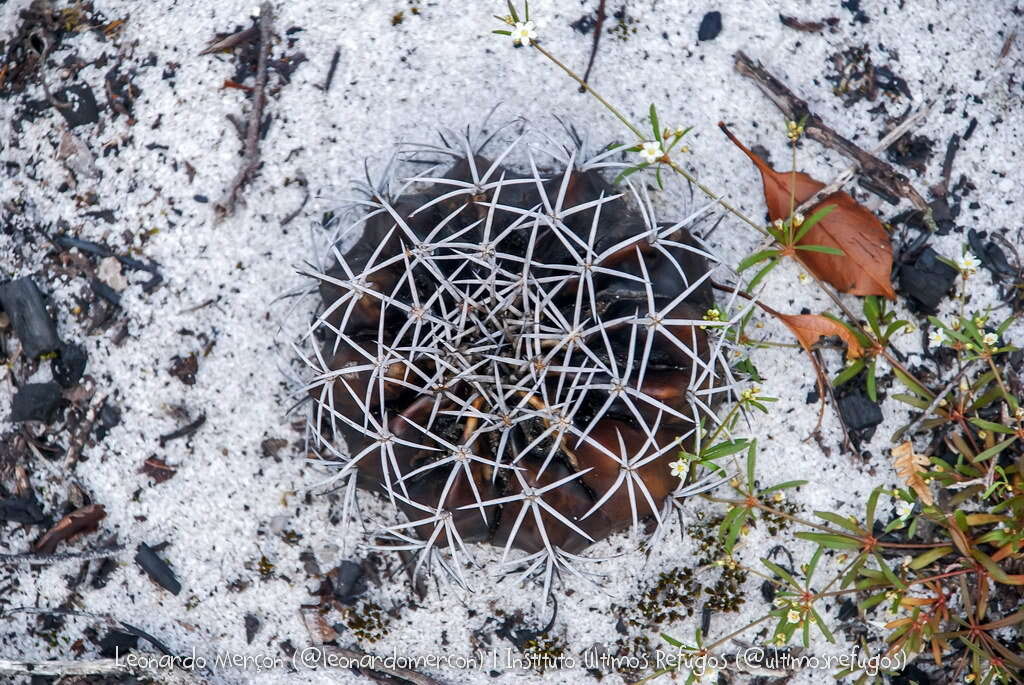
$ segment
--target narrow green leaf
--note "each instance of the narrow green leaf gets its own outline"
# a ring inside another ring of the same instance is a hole
[[[807,233],[811,228],[836,209],[837,205],[832,204],[821,207],[803,222],[794,238],[794,242],[799,242]]]
[[[794,534],[798,538],[806,540],[834,549],[840,549],[855,550],[861,548],[861,542],[855,538],[842,535],[822,533],[802,532],[798,532]]]
[[[842,250],[833,247],[820,245],[797,245],[793,247],[797,250],[809,251],[814,252],[834,255],[841,256],[845,254]]]

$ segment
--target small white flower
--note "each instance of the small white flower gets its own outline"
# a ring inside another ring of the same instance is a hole
[[[511,37],[514,44],[520,44],[527,47],[531,44],[531,41],[535,40],[537,36],[535,23],[532,21],[517,22],[511,32]]]
[[[660,142],[653,141],[655,142],[644,142],[640,151],[639,154],[644,161],[649,164],[655,164],[663,155],[662,148]]]
[[[936,328],[931,331],[929,335],[929,344],[935,346],[939,346],[943,344],[944,338],[944,334],[942,330]]]
[[[989,332],[985,334],[982,339],[983,343],[988,347],[995,346],[998,341],[998,336],[994,333]]]
[[[957,260],[957,267],[963,272],[967,274],[972,274],[976,272],[981,263],[972,253],[967,252]]]
[[[899,519],[905,519],[909,517],[913,511],[913,507],[912,503],[900,499],[896,506],[896,514]]]
[[[672,476],[681,478],[686,475],[688,468],[688,464],[686,460],[681,458],[676,461],[671,463],[670,468]]]
[[[793,624],[798,623],[801,617],[800,612],[794,609],[792,609],[787,612],[786,617],[787,622]]]

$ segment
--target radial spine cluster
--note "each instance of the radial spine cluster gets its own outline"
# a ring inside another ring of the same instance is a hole
[[[350,508],[359,488],[380,493],[404,512],[407,521],[378,531],[383,546],[419,552],[419,565],[438,563],[458,580],[473,558],[470,543],[487,541],[504,549],[502,560],[528,574],[571,569],[585,547],[627,527],[637,532],[659,526],[676,499],[703,486],[684,487],[669,465],[716,423],[715,407],[735,386],[726,361],[728,322],[708,320],[705,313],[716,308],[712,278],[719,264],[689,230],[709,215],[708,206],[676,223],[657,222],[645,188],[610,184],[604,176],[618,150],[607,150],[583,162],[582,143],[554,151],[557,168],[540,170],[531,149],[521,174],[502,166],[519,139],[490,161],[467,135],[427,151],[454,161],[406,181],[397,192],[373,188],[354,227],[358,240],[337,239],[328,268],[316,274],[322,305],[308,332],[306,362],[313,371],[306,391],[315,401],[310,420],[317,453],[338,467],[331,479],[341,483]]]

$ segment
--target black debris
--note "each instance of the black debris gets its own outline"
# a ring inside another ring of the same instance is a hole
[[[840,413],[851,435],[851,439],[857,442],[870,439],[873,435],[876,427],[882,422],[883,418],[879,405],[871,400],[863,393],[859,391],[854,391],[838,399]]]
[[[348,560],[343,560],[340,565],[327,574],[332,583],[334,597],[343,604],[351,606],[360,595],[366,592],[367,588],[365,575],[361,564]]]
[[[169,370],[170,374],[178,379],[183,383],[190,386],[195,384],[196,380],[196,374],[198,370],[198,361],[196,355],[192,354],[185,357],[176,356],[172,358],[172,363]]]
[[[260,628],[260,622],[258,618],[252,614],[247,613],[244,617],[244,622],[247,644],[251,644],[253,640]]]
[[[11,412],[9,419],[12,423],[27,421],[39,421],[49,424],[53,420],[61,401],[61,387],[56,383],[52,382],[24,384],[13,398]]]
[[[192,436],[206,421],[206,415],[202,414],[199,418],[183,427],[169,433],[159,436],[159,443],[161,447],[165,446],[167,442],[178,438]]]
[[[121,410],[108,400],[104,404],[99,413],[98,419],[95,431],[97,441],[102,441],[110,430],[118,425],[121,420]]]
[[[101,562],[91,582],[91,586],[96,589],[101,589],[106,586],[113,572],[117,567],[117,562],[111,557],[106,557]]]
[[[86,351],[82,346],[72,343],[61,344],[59,355],[53,359],[51,367],[54,379],[64,388],[71,388],[79,382],[84,374],[88,359]]]
[[[95,123],[99,118],[99,109],[93,91],[87,84],[82,83],[69,86],[54,94],[57,109],[64,118],[70,128]]]
[[[181,590],[181,584],[176,578],[173,572],[165,561],[159,557],[155,551],[145,543],[140,543],[137,549],[137,553],[134,559],[153,581],[173,594],[178,595]]]
[[[994,281],[998,282],[1007,277],[1012,278],[1016,276],[1016,272],[1010,264],[1005,253],[1000,246],[990,240],[986,242],[983,234],[972,228],[968,232],[968,239],[971,250],[978,258],[984,267],[990,271]]]
[[[117,630],[111,630],[101,639],[99,644],[101,656],[109,659],[118,658],[122,658],[128,653],[138,647],[138,636],[136,635]]]
[[[930,247],[925,247],[918,255],[914,263],[904,263],[899,270],[899,289],[901,294],[908,298],[922,310],[926,312],[934,312],[942,300],[954,285],[958,272],[955,268],[941,261],[937,252]]]
[[[45,521],[45,517],[38,503],[34,497],[17,497],[0,500],[0,520],[24,524],[39,524]]]
[[[713,11],[705,14],[701,21],[698,31],[698,41],[707,41],[715,39],[720,33],[722,29],[722,14],[718,11]]]
[[[57,350],[60,345],[55,323],[46,310],[42,294],[33,280],[28,276],[0,284],[0,307],[8,314],[11,324],[21,343],[24,354],[31,358]]]

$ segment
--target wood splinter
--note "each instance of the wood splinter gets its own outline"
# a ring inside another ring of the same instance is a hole
[[[256,81],[253,91],[253,101],[246,128],[244,161],[221,201],[214,207],[218,221],[233,214],[243,186],[250,181],[260,162],[259,139],[266,99],[267,72],[273,20],[271,3],[264,1],[260,7],[260,39]]]
[[[890,195],[908,199],[923,215],[924,221],[932,231],[937,230],[929,204],[915,189],[908,178],[886,162],[866,151],[825,124],[821,118],[810,110],[806,101],[798,97],[783,83],[758,62],[751,59],[741,50],[734,54],[736,71],[753,81],[790,121],[804,121],[804,131],[807,136],[853,160],[863,175],[875,185]]]

